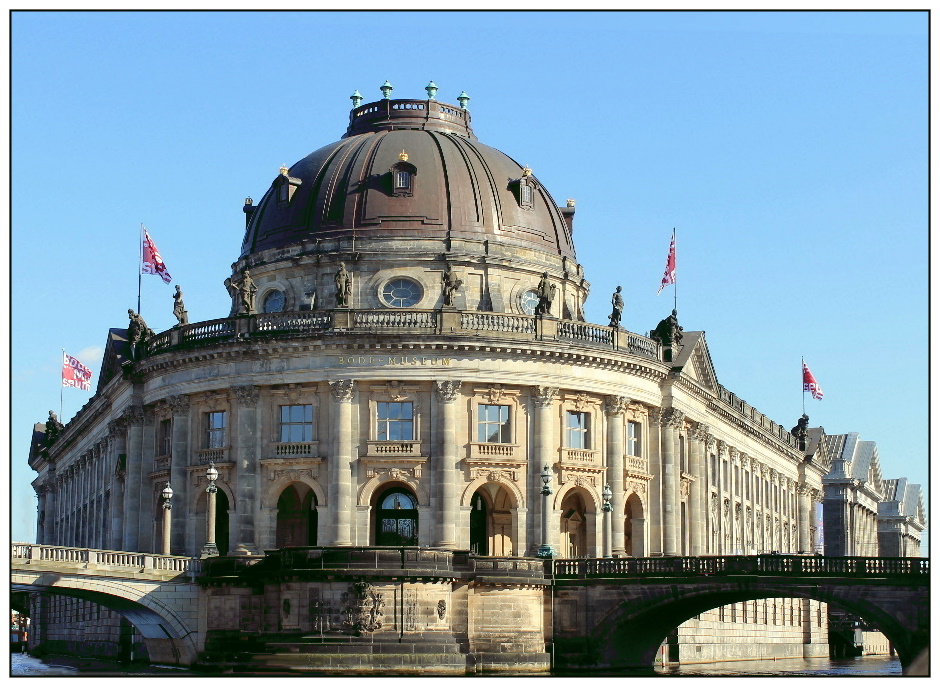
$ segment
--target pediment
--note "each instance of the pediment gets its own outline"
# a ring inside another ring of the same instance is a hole
[[[704,332],[683,332],[683,346],[674,362],[674,369],[679,368],[685,375],[699,383],[703,387],[717,394],[719,389],[717,378],[706,342]]]

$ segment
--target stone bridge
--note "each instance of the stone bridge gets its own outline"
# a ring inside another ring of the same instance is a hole
[[[184,557],[73,548],[69,547],[14,543],[11,549],[11,587],[13,592],[39,592],[63,595],[94,602],[121,614],[137,628],[146,643],[151,662],[178,665],[189,665],[195,662],[200,645],[198,629],[200,610],[200,589],[193,579],[201,570],[201,560]]]
[[[607,670],[651,667],[659,646],[673,629],[696,615],[723,605],[762,598],[809,598],[842,608],[876,626],[893,643],[904,669],[929,645],[929,560],[906,558],[830,558],[819,556],[772,555],[766,556],[740,556],[554,560],[553,573],[555,666]]]

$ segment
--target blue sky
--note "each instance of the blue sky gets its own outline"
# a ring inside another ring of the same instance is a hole
[[[799,360],[804,356],[826,393],[824,401],[805,400],[811,425],[877,442],[885,477],[905,476],[927,488],[928,414],[927,17],[925,13],[768,12],[482,13],[19,13],[12,15],[12,370],[12,529],[14,541],[34,539],[35,507],[26,460],[31,426],[59,407],[59,362],[62,347],[97,371],[108,328],[126,326],[126,308],[136,307],[139,224],[145,223],[185,296],[191,322],[226,316],[229,300],[222,283],[240,250],[245,196],[259,200],[283,163],[290,164],[344,134],[353,90],[373,101],[386,78],[395,86],[393,97],[420,97],[433,78],[445,103],[465,89],[477,137],[530,167],[559,203],[576,198],[575,243],[592,290],[585,312],[589,321],[606,324],[610,294],[618,284],[625,290],[624,327],[643,334],[672,309],[671,289],[656,296],[672,227],[677,229],[679,322],[688,330],[705,330],[719,382],[780,424],[792,426],[803,410]],[[156,332],[172,326],[172,288],[145,275],[141,313]],[[64,417],[71,417],[91,394],[65,389]]]

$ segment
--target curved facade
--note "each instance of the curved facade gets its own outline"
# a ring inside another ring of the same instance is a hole
[[[467,110],[433,101],[384,100],[353,109],[346,136],[282,170],[258,205],[246,204],[246,237],[227,283],[233,298],[229,316],[159,332],[132,356],[122,329],[111,331],[98,392],[51,444],[38,432],[32,459],[40,501],[39,543],[159,552],[163,514],[160,493],[169,480],[173,490],[171,553],[199,556],[206,542],[206,469],[210,462],[219,470],[216,539],[222,554],[249,556],[289,546],[422,546],[507,558],[533,556],[547,545],[560,557],[693,555],[815,551],[815,509],[827,467],[807,460],[792,434],[719,385],[702,332],[685,332],[679,344],[584,321],[582,314],[589,287],[572,245],[573,201],[559,208],[530,171],[473,137]],[[519,587],[519,597],[540,605],[541,594]],[[604,485],[610,486],[610,515],[605,515]],[[546,468],[551,495],[544,496],[541,474]],[[533,636],[545,629],[532,610]]]

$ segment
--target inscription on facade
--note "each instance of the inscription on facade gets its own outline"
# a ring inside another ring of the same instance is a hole
[[[363,365],[386,366],[400,366],[404,365],[419,366],[452,366],[453,358],[448,358],[425,356],[411,356],[359,355],[357,356],[337,356],[337,364],[342,365]]]

